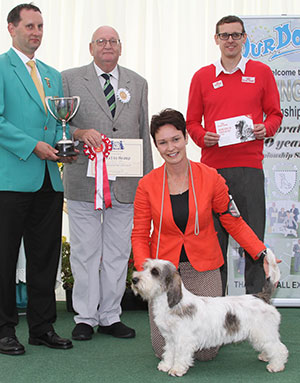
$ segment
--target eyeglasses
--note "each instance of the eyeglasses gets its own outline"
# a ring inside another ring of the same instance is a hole
[[[243,31],[242,33],[240,33],[235,32],[230,34],[228,33],[218,33],[217,36],[222,40],[228,40],[230,36],[231,36],[233,40],[240,40],[244,35]]]
[[[96,43],[97,46],[101,47],[105,47],[108,42],[112,47],[116,47],[119,43],[120,45],[120,40],[118,39],[109,39],[111,40],[103,39],[98,39],[94,41],[92,41],[92,43]]]

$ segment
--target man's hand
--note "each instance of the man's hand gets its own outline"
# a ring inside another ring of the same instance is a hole
[[[88,130],[82,129],[76,129],[74,133],[74,139],[81,141],[82,141],[87,145],[91,147],[95,147],[96,148],[101,146],[102,144],[102,138],[101,133],[100,133],[94,129],[86,129]]]
[[[41,160],[48,160],[55,161],[59,160],[59,157],[55,154],[59,151],[51,146],[47,142],[39,141],[33,151]]]
[[[264,125],[265,124],[254,124],[254,129],[253,134],[254,132],[255,137],[257,140],[261,140],[265,138],[266,136],[266,129]]]
[[[41,160],[48,160],[61,162],[65,163],[69,163],[75,161],[79,157],[75,156],[63,157],[57,156],[58,150],[54,148],[50,145],[45,142],[41,141],[39,141],[33,151]],[[76,148],[75,150],[79,155],[79,152]]]
[[[218,143],[220,136],[219,134],[207,131],[204,137],[204,143],[206,147],[210,147],[213,146]]]

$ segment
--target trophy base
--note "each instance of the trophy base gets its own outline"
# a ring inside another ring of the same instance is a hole
[[[76,156],[79,154],[74,150],[74,145],[72,141],[66,141],[64,142],[60,141],[55,145],[55,149],[59,150],[57,151],[59,152],[55,154],[59,157],[63,157]]]

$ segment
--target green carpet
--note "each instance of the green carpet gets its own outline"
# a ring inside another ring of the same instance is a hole
[[[266,383],[270,382],[299,383],[300,337],[299,333],[300,313],[300,308],[283,308],[278,310],[282,313],[281,336],[282,340],[288,347],[290,356],[284,372],[273,374],[268,373],[263,362],[258,361],[256,352],[246,343],[223,346],[215,360],[207,362],[196,362],[184,377],[178,378],[169,377],[166,373],[161,372],[156,369],[158,361],[151,348],[149,326],[146,311],[125,311],[121,319],[128,325],[136,329],[137,335],[135,339],[118,339],[105,335],[96,333],[91,341],[81,342],[74,342],[74,348],[70,350],[55,350],[42,346],[32,346],[27,344],[28,331],[25,317],[21,316],[17,331],[17,335],[26,348],[26,354],[19,356],[11,356],[0,354],[0,383],[86,383],[122,383],[175,382],[220,383],[246,383],[262,381]],[[67,312],[65,308],[65,302],[58,302],[58,318],[55,327],[60,336],[69,337],[74,326],[72,314]]]

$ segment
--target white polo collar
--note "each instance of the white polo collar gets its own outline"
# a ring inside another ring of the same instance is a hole
[[[216,68],[216,78],[222,72],[224,72],[226,74],[232,74],[239,70],[244,74],[245,73],[246,65],[247,61],[248,63],[248,58],[245,58],[243,55],[236,67],[231,71],[226,71],[221,62],[221,58],[217,61],[214,64]]]

